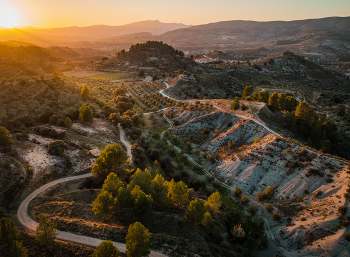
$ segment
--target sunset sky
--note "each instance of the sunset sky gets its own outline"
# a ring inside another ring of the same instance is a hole
[[[79,26],[84,26],[100,24],[113,25],[121,25],[137,21],[148,20],[159,20],[163,22],[174,22],[194,25],[227,20],[254,20],[259,21],[282,20],[290,20],[327,17],[334,16],[350,16],[350,0],[236,0],[177,0],[173,1],[165,0],[130,0],[126,1],[116,0],[6,0],[0,0],[0,26],[5,26],[9,27],[18,26],[52,27]]]

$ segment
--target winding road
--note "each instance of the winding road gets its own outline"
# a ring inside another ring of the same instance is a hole
[[[37,196],[48,189],[56,185],[67,182],[92,177],[92,173],[88,173],[83,175],[68,177],[56,180],[44,185],[30,194],[21,204],[18,210],[17,215],[19,222],[25,227],[35,232],[38,223],[32,219],[28,214],[28,206],[31,201]],[[73,242],[79,244],[86,245],[92,247],[97,247],[103,240],[95,238],[57,230],[57,239]],[[126,140],[125,135],[125,131],[121,127],[119,123],[118,125],[120,134],[120,138],[121,142],[125,145],[127,149],[127,153],[130,158],[130,162],[132,162],[132,158],[131,147],[130,143]],[[254,121],[255,122],[262,126],[270,132],[277,135],[281,137],[280,135],[269,128],[263,124],[254,119],[248,118],[244,116],[237,115],[237,116]],[[213,177],[205,168],[193,160],[191,156],[186,155],[189,160],[194,164],[200,166],[207,175]],[[112,242],[122,252],[126,252],[126,245],[118,242]],[[171,126],[167,129],[171,129],[173,125],[171,120],[165,115],[165,110],[169,108],[165,108],[157,111],[157,112],[164,111],[164,117]],[[161,253],[152,251],[149,256],[156,257],[160,257],[167,256]],[[218,180],[214,177],[215,180],[223,186],[227,188],[232,190],[233,188],[222,182]],[[166,139],[166,141],[169,145],[173,147],[179,152],[182,150],[175,146],[171,142]],[[171,97],[166,94],[161,89],[160,93],[164,96],[172,99],[178,101],[178,100]],[[273,236],[270,230],[269,226],[267,226],[267,234],[269,234],[269,237],[273,239]],[[214,105],[216,109],[226,112],[220,108]],[[162,139],[164,136],[165,130],[161,135]],[[170,86],[166,83],[167,87]],[[152,114],[150,113],[144,113],[147,114]]]
[[[92,173],[83,174],[83,175],[68,177],[56,180],[44,185],[30,194],[25,199],[21,204],[17,212],[17,216],[20,223],[25,227],[30,230],[35,231],[38,223],[31,218],[28,214],[28,206],[31,201],[37,196],[48,189],[54,186],[59,184],[81,179],[92,177]],[[66,232],[58,230],[55,230],[58,234],[56,238],[62,240],[84,245],[92,247],[97,247],[103,240],[96,238],[75,234],[70,232]],[[129,142],[125,138],[125,131],[121,127],[119,123],[118,126],[120,134],[120,138],[122,142],[127,148],[127,153],[130,157],[130,162],[132,162],[131,146]],[[122,243],[114,242],[113,241],[113,245],[117,247],[121,252],[126,252],[126,245]],[[163,257],[167,255],[158,252],[151,251],[149,256],[154,257]]]

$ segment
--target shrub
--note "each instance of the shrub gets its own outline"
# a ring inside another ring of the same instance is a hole
[[[303,201],[303,197],[299,196],[300,197],[297,197],[295,201],[298,203]]]
[[[265,201],[266,200],[270,200],[273,196],[274,192],[272,188],[273,187],[267,186],[265,190],[263,192],[259,192],[256,198],[259,202]]]
[[[322,190],[321,192],[320,190],[316,192],[312,195],[312,199],[317,198],[322,194]]]
[[[339,214],[342,216],[344,216],[345,215],[347,211],[347,207],[345,206],[340,206],[338,209]]]
[[[240,188],[236,186],[235,186],[233,191],[234,195],[234,196],[239,197],[242,195],[243,191],[244,190]]]
[[[304,189],[303,192],[304,195],[308,195],[309,193],[307,189]]]
[[[273,204],[266,203],[265,206],[265,207],[267,211],[272,213],[273,211]]]
[[[248,211],[253,217],[255,215],[258,210],[256,206],[255,205],[251,205],[248,209]]]
[[[242,205],[244,205],[248,204],[249,200],[250,201],[248,196],[244,195],[241,197],[241,201]]]
[[[306,221],[306,218],[305,217],[301,217],[300,221]]]
[[[88,106],[87,107],[84,103],[79,110],[79,116],[81,120],[81,121],[85,123],[85,122],[92,123],[93,121],[93,113],[92,109]]]
[[[12,142],[12,137],[9,131],[4,127],[0,126],[0,146],[4,147],[8,147],[11,146]]]
[[[326,183],[332,183],[333,181],[333,179],[331,178],[327,178],[326,181]]]
[[[345,233],[344,235],[344,239],[349,242],[350,242],[350,233]]]
[[[274,212],[272,216],[275,221],[280,221],[282,218],[282,214],[279,212]]]
[[[63,155],[61,154],[65,151],[64,150],[68,149],[68,148],[67,144],[60,140],[55,140],[57,141],[53,141],[48,144],[48,153],[54,155]]]

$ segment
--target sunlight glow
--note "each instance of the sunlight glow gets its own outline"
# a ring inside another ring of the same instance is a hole
[[[14,8],[10,5],[4,2],[1,2],[0,0],[0,27],[3,27],[12,28],[19,25],[19,18],[18,14]]]

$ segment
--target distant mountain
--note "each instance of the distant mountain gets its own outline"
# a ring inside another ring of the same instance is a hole
[[[90,37],[96,39],[106,38],[120,36],[128,34],[132,34],[137,33],[146,32],[150,33],[154,35],[159,35],[169,31],[183,28],[187,28],[191,26],[180,23],[163,23],[157,20],[149,20],[145,21],[135,22],[134,23],[118,26],[97,25],[84,27],[79,27],[75,26],[69,27],[46,29],[37,29],[31,31],[47,35],[59,36],[80,37]]]
[[[94,25],[95,26],[82,27],[72,26],[74,27],[53,28],[47,29],[31,28],[12,29],[0,28],[0,41],[4,41],[13,40],[34,43],[40,45],[62,45],[66,42],[95,41],[99,41],[108,38],[120,37],[126,35],[140,33],[151,33],[153,35],[159,35],[171,30],[191,27],[180,23],[163,23],[157,20],[153,21],[149,20],[147,21],[142,21],[120,26]]]

